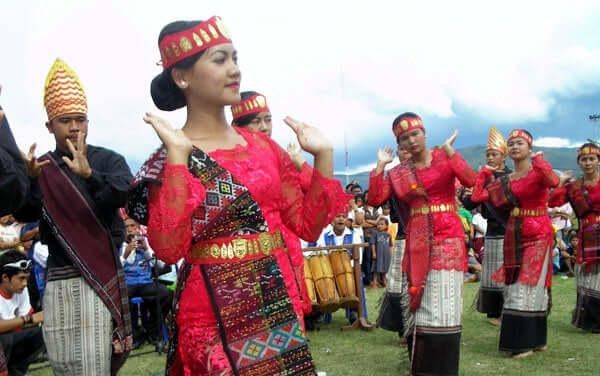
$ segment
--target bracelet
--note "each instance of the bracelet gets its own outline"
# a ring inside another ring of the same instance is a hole
[[[23,322],[22,326],[25,326],[26,325],[26,321],[25,316],[21,316],[20,318],[21,318]]]
[[[30,314],[24,316],[26,320],[26,324],[31,324],[33,323],[33,319],[32,315],[28,315]]]

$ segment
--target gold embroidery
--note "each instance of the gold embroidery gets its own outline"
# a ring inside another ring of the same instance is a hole
[[[210,32],[214,38],[215,39],[219,38],[219,35],[213,26],[214,25],[209,24],[208,27]]]
[[[180,42],[179,44],[183,53],[186,53],[192,49],[192,44],[188,38],[186,37],[181,37]]]
[[[197,46],[200,47],[203,45],[203,42],[199,35],[194,32],[193,31],[192,36]]]

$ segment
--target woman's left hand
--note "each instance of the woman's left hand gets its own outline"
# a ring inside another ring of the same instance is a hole
[[[288,116],[289,117],[284,118],[284,122],[295,132],[301,148],[307,152],[315,156],[323,152],[333,152],[333,145],[318,128],[309,125],[305,123],[294,119]]]
[[[446,140],[442,146],[442,148],[445,152],[448,157],[453,157],[451,156],[455,153],[454,152],[453,144],[458,134],[458,130],[455,130],[451,136]]]

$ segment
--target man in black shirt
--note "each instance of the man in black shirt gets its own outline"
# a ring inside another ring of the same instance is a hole
[[[29,186],[29,182],[23,160],[20,152],[16,144],[6,117],[0,105],[0,216],[3,216],[14,213],[22,204],[26,196]]]
[[[504,286],[491,279],[493,273],[503,265],[503,246],[506,222],[509,215],[508,211],[499,209],[488,203],[483,203],[481,209],[482,216],[487,219],[487,229],[484,240],[484,255],[482,267],[481,283],[478,298],[477,308],[480,313],[486,313],[491,324],[499,325],[504,300],[503,296]],[[504,138],[493,126],[489,134],[486,150],[486,163],[490,166],[495,167],[494,176],[495,180],[513,172],[504,165],[508,150]],[[475,209],[480,204],[471,202],[471,191],[467,190],[460,193],[460,199],[464,207],[469,210]]]
[[[46,127],[56,140],[56,149],[37,160],[31,151],[25,160],[31,180],[31,187],[27,202],[18,215],[30,219],[40,218],[40,239],[48,246],[47,281],[44,297],[45,324],[43,329],[49,358],[55,374],[68,375],[82,375],[87,374],[104,375],[115,374],[124,361],[131,346],[131,324],[125,282],[117,248],[124,240],[124,225],[117,209],[125,205],[129,182],[133,179],[129,168],[122,156],[108,149],[85,144],[88,128],[87,99],[77,76],[61,59],[56,60],[46,79],[44,102],[48,116]]]

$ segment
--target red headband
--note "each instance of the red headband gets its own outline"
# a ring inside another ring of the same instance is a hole
[[[237,104],[231,106],[231,110],[233,117],[234,121],[244,116],[256,113],[265,112],[271,112],[267,104],[266,99],[263,95],[257,94],[244,100]]]
[[[172,65],[190,56],[216,45],[227,43],[231,43],[228,31],[220,17],[214,16],[206,21],[189,29],[173,34],[165,36],[159,44],[163,68],[166,69]]]
[[[408,117],[404,118],[399,122],[393,125],[393,131],[395,136],[397,137],[407,132],[417,129],[424,129],[423,123],[420,117]]]
[[[589,155],[595,155],[600,156],[600,148],[599,148],[596,146],[590,146],[581,147],[578,151],[578,158],[582,156]]]
[[[524,131],[520,129],[516,129],[512,131],[511,132],[507,141],[508,142],[515,138],[521,138],[525,140],[529,145],[530,146],[532,146],[533,140],[531,136]]]

